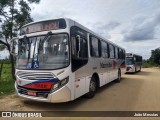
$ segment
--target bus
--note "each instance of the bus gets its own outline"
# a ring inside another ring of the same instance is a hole
[[[142,56],[134,54],[135,53],[126,53],[126,73],[132,72],[130,73],[135,73],[139,71],[141,71],[142,63]]]
[[[121,75],[125,73],[125,49],[101,37],[85,27],[75,21],[68,18],[60,18],[58,19],[44,20],[30,23],[24,26],[20,29],[20,33],[18,37],[11,40],[10,42],[11,50],[11,54],[16,55],[16,68],[15,77],[16,75],[15,87],[16,93],[20,96],[25,98],[39,101],[50,102],[63,102],[72,101],[79,97],[84,95],[89,98],[94,97],[97,89],[106,84],[114,80],[118,82],[121,80]]]

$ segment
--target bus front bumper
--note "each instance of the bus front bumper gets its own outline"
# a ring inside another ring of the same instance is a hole
[[[135,72],[135,68],[132,66],[127,66],[126,69],[126,73],[129,72],[127,73],[134,72]]]
[[[19,93],[16,85],[15,84],[16,93],[18,96],[29,99],[37,101],[50,102],[57,103],[62,102],[66,102],[71,101],[71,93],[70,89],[66,86],[64,86],[56,91],[52,93],[50,93],[49,92],[48,97],[45,98],[43,97],[30,96],[28,95]]]

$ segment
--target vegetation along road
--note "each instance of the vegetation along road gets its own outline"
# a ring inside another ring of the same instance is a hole
[[[0,110],[5,111],[16,110],[20,111],[25,110],[43,110],[41,111],[50,110],[61,110],[90,111],[94,111],[92,110],[99,111],[141,111],[145,110],[150,111],[160,111],[160,92],[159,94],[160,88],[160,69],[156,68],[143,68],[142,71],[135,74],[124,74],[120,83],[117,83],[113,82],[99,89],[95,97],[91,99],[87,99],[83,97],[80,98],[74,101],[66,103],[60,103],[56,104],[52,103],[46,103],[29,100],[28,100],[21,98],[14,94],[1,97],[0,102]]]

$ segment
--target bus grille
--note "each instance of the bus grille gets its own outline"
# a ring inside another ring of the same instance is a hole
[[[127,67],[126,70],[127,71],[129,71],[131,67]]]
[[[40,97],[47,98],[49,93],[50,93],[50,90],[45,90],[41,91],[29,89],[29,90],[24,88],[20,86],[16,87],[18,88],[18,92],[21,94],[28,95],[27,91],[28,93],[28,91],[32,91],[36,92],[36,96],[33,97]]]
[[[20,71],[16,73],[16,76],[21,79],[32,80],[41,80],[39,79],[43,80],[41,79],[46,80],[54,78],[54,75],[52,73],[46,72],[24,72]]]

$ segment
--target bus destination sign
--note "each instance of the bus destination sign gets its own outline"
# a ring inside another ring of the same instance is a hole
[[[33,33],[42,31],[46,31],[53,30],[62,29],[66,28],[66,23],[64,19],[60,19],[56,20],[52,20],[39,22],[35,23],[22,27],[20,31],[20,35],[23,35]]]

